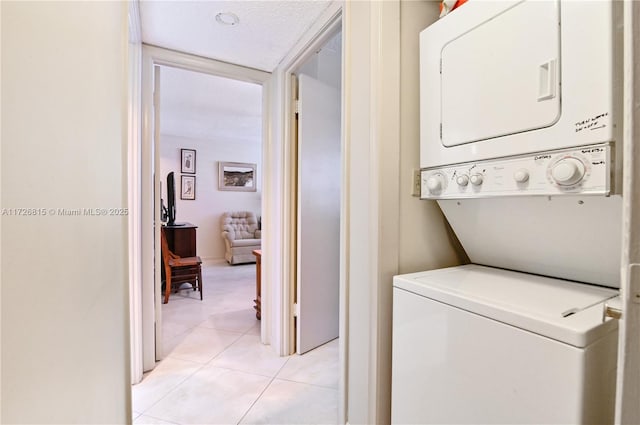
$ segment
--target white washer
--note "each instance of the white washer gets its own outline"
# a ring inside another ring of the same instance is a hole
[[[475,265],[466,265],[394,277],[392,411],[392,424],[443,424],[552,423],[556,424],[613,423],[618,321],[602,319],[603,302],[619,294],[615,290],[534,275]]]

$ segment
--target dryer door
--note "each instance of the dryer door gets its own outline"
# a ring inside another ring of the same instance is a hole
[[[560,117],[560,14],[558,1],[523,1],[488,19],[444,45],[441,51],[441,141],[443,145],[449,147],[536,129],[553,125]]]

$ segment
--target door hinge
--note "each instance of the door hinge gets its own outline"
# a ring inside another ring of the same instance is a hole
[[[295,317],[299,317],[299,305],[296,303],[294,303],[293,306],[293,316]]]
[[[440,140],[442,140],[443,128],[442,123],[440,123]]]
[[[440,63],[439,68],[440,74],[442,74],[442,59],[440,59]]]
[[[299,114],[300,112],[300,101],[301,100],[297,99],[295,101],[295,106],[294,111],[295,109],[295,114]]]

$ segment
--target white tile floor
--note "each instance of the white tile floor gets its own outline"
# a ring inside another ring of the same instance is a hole
[[[172,295],[168,304],[163,306],[163,334],[166,357],[154,370],[146,375],[141,383],[133,386],[133,424],[333,424],[337,423],[338,341],[334,340],[302,356],[278,357],[271,348],[260,343],[260,324],[252,307],[255,296],[255,264],[230,266],[225,263],[203,266],[204,300],[200,302],[198,294],[188,289]]]

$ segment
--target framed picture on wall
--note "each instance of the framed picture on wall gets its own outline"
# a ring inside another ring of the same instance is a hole
[[[227,162],[219,162],[219,190],[226,191],[256,191],[256,164],[249,163]]]
[[[181,172],[188,174],[196,174],[196,151],[192,149],[181,149]]]
[[[185,200],[196,200],[196,177],[192,176],[182,175],[181,178],[181,186],[180,199]]]

